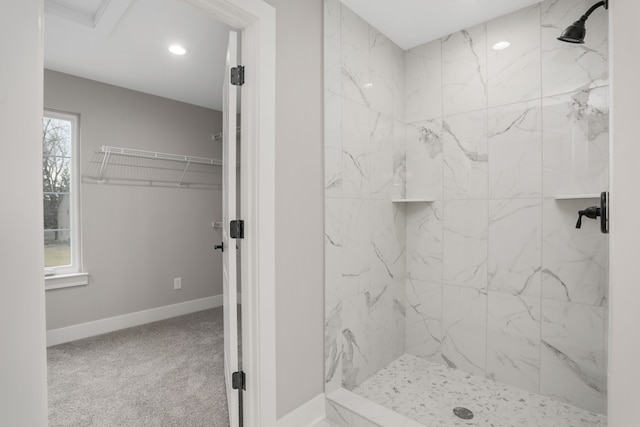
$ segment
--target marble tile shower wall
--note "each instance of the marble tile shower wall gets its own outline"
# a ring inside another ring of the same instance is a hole
[[[606,357],[607,243],[594,221],[584,220],[582,230],[574,229],[578,210],[597,203],[595,199],[555,200],[557,195],[596,194],[608,187],[608,66],[606,14],[599,11],[589,18],[586,46],[559,43],[555,37],[591,5],[591,0],[550,0],[404,52],[337,0],[325,0],[325,282],[326,286],[325,365],[326,392],[342,386],[351,390],[396,358],[406,352],[577,405],[596,412],[604,412],[606,400]],[[392,204],[391,198],[432,198],[432,204]],[[512,43],[507,50],[493,51],[490,46],[505,39]]]
[[[555,40],[563,28],[579,17],[592,4],[591,0],[550,0],[415,48],[405,53],[405,91],[406,155],[404,159],[406,196],[434,198],[430,205],[414,204],[406,207],[406,352],[567,402],[601,414],[606,410],[606,380],[607,240],[595,221],[583,222],[583,229],[575,229],[578,210],[599,202],[592,198],[557,200],[556,196],[598,194],[608,188],[608,78],[606,13],[596,13],[589,19],[586,45],[571,45]],[[495,51],[491,46],[506,39],[512,44],[507,50]]]
[[[341,386],[350,389],[354,388],[405,352],[405,309],[406,231],[404,213],[390,201],[393,195],[402,191],[404,180],[402,176],[404,154],[404,52],[374,28],[336,0],[325,0],[325,255],[326,310],[325,339],[325,375],[327,393]]]

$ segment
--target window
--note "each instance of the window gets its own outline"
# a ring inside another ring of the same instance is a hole
[[[45,271],[46,276],[77,273],[81,271],[80,252],[79,196],[78,169],[78,119],[77,115],[65,114],[46,110],[43,119],[43,131],[42,144],[43,148],[42,169],[43,174],[44,236]]]

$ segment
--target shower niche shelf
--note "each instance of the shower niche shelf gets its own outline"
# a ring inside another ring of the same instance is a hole
[[[588,193],[578,193],[576,194],[566,194],[558,195],[554,196],[555,200],[568,200],[587,199],[591,199],[600,198],[600,194],[592,193],[594,194]]]
[[[396,199],[392,199],[392,203],[430,203],[434,202],[434,200],[429,198],[398,198]]]

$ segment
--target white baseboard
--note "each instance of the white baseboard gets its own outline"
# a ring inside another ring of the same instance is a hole
[[[72,341],[144,324],[221,306],[223,305],[223,298],[221,294],[216,296],[208,297],[151,309],[75,325],[47,331],[47,346],[51,346]]]
[[[313,426],[325,418],[326,411],[325,408],[325,395],[322,393],[294,410],[277,421],[277,427],[311,427]]]

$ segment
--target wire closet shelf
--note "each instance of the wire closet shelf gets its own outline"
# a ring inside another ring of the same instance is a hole
[[[85,182],[108,184],[155,186],[186,188],[219,189],[220,185],[222,160],[209,158],[157,152],[108,146],[102,146],[93,155],[83,176]]]

